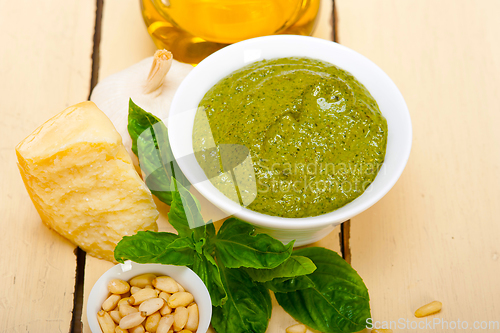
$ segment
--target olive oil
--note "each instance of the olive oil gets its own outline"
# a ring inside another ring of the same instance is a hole
[[[158,48],[165,48],[172,52],[175,58],[180,61],[196,64],[212,53],[229,44],[255,37],[274,34],[291,34],[308,35],[312,32],[318,11],[320,0],[140,0],[143,17],[149,32]]]

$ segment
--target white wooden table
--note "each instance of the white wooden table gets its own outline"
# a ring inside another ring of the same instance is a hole
[[[407,167],[397,184],[380,202],[316,244],[342,253],[363,278],[370,291],[373,319],[379,321],[418,320],[412,316],[417,307],[435,299],[443,302],[443,311],[428,320],[467,321],[470,330],[454,328],[394,329],[403,332],[471,332],[475,321],[500,322],[500,130],[500,22],[497,17],[500,10],[500,0],[468,0],[335,0],[335,20],[332,16],[332,1],[323,0],[320,19],[315,36],[332,40],[334,29],[337,41],[367,56],[391,76],[402,92],[410,109],[414,131],[414,143]],[[1,253],[0,258],[0,332],[90,332],[86,321],[85,304],[91,288],[99,276],[113,264],[88,256],[77,259],[75,246],[43,225],[23,185],[16,166],[14,146],[46,120],[70,105],[88,99],[92,79],[101,79],[153,54],[155,49],[142,21],[137,0],[104,0],[104,6],[98,10],[99,0],[0,1],[0,193]],[[268,333],[279,333],[295,321],[275,305]],[[160,228],[166,231],[165,205],[159,205],[161,213]],[[499,327],[475,331],[500,332]]]

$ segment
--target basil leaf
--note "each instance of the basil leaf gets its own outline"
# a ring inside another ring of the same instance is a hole
[[[190,238],[181,238],[173,233],[145,231],[139,231],[136,235],[123,237],[121,241],[115,246],[114,255],[116,260],[122,263],[126,260],[131,260],[138,263],[157,263],[175,265],[190,265],[194,263],[195,248]]]
[[[215,239],[215,246],[217,250],[217,259],[229,268],[247,267],[252,268],[275,268],[289,258],[293,249],[293,241],[286,245],[266,234],[256,234],[255,229],[252,225],[233,217],[226,220],[220,229]]]
[[[370,312],[368,291],[363,281],[356,271],[335,252],[322,248],[314,247],[297,250],[293,254],[307,257],[313,261],[317,268],[313,273],[298,279],[308,279],[313,286],[311,288],[284,293],[275,293],[278,303],[296,320],[314,329],[327,333],[344,333],[357,332],[366,328],[366,319],[371,317]]]
[[[263,269],[247,268],[246,271],[253,280],[257,282],[265,282],[270,281],[276,278],[288,278],[300,276],[309,274],[313,272],[317,268],[314,264],[309,258],[300,256],[292,255],[283,263],[276,267],[272,269]]]
[[[205,252],[201,254],[197,252],[192,269],[201,279],[203,281],[209,292],[213,306],[221,306],[226,302],[227,298],[226,292],[222,283],[219,269],[213,257]]]
[[[262,285],[258,283],[254,283],[245,271],[240,269],[230,269],[219,263],[222,281],[227,292],[228,298],[226,302],[220,307],[213,307],[212,325],[218,333],[263,333],[266,331],[271,314],[272,306],[270,295],[268,290]]]
[[[306,276],[299,276],[295,277],[276,278],[270,281],[265,282],[264,284],[267,288],[276,293],[280,292],[281,293],[294,292],[294,291],[306,289],[314,287],[314,283]]]
[[[172,199],[170,183],[171,177],[174,176],[185,186],[189,186],[189,183],[178,166],[172,154],[168,137],[168,132],[166,127],[161,120],[152,114],[145,111],[137,105],[130,99],[129,104],[128,129],[130,135],[132,139],[132,151],[138,156],[141,168],[146,176],[145,183],[154,195],[158,197],[163,202],[170,205]]]
[[[136,155],[138,154],[137,145],[137,140],[142,133],[153,126],[156,123],[160,122],[161,120],[152,114],[147,112],[133,102],[132,99],[129,99],[129,107],[128,124],[127,128],[132,140],[132,150]]]
[[[172,201],[170,210],[168,214],[169,222],[177,231],[180,236],[187,237],[192,235],[193,231],[190,229],[200,226],[205,226],[200,210],[201,210],[200,204],[194,196],[174,178],[172,178],[171,187]],[[199,236],[203,236],[204,232]]]

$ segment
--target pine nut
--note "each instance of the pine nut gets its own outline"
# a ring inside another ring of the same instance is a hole
[[[110,311],[114,309],[117,305],[121,297],[120,295],[112,294],[104,301],[102,305],[102,309],[105,311]]]
[[[156,332],[157,333],[168,333],[170,329],[174,322],[174,316],[172,315],[166,315],[160,319]]]
[[[191,303],[192,301],[193,303],[194,298],[192,294],[188,292],[178,292],[173,294],[169,297],[168,304],[171,308],[185,307]]]
[[[178,290],[181,292],[185,292],[185,290],[181,284],[177,283],[178,287]]]
[[[160,276],[153,280],[152,283],[154,287],[165,292],[171,293],[175,293],[179,291],[178,284],[174,279],[168,276]]]
[[[419,318],[423,317],[439,312],[442,308],[442,303],[438,301],[434,301],[421,307],[415,311],[415,316]]]
[[[185,326],[187,322],[188,318],[188,309],[183,306],[179,306],[181,307],[177,307],[174,313],[174,323],[173,325],[174,331],[178,331],[182,330]]]
[[[161,316],[160,312],[156,312],[151,315],[147,317],[145,324],[145,328],[147,332],[154,333],[156,333],[159,322],[161,318]]]
[[[392,333],[394,332],[390,329],[375,329],[370,332],[372,333]]]
[[[122,303],[118,305],[119,312],[122,318],[130,314],[138,312],[138,309],[135,308],[127,303]]]
[[[145,330],[144,326],[140,325],[137,326],[132,328],[127,331],[130,333],[145,333]]]
[[[111,317],[116,324],[119,324],[120,319],[121,321],[121,316],[118,310],[113,310],[115,311],[110,311],[109,313]]]
[[[130,291],[132,295],[141,290],[143,289],[136,286],[132,286],[130,289]]]
[[[115,324],[113,320],[108,313],[102,310],[100,310],[97,315],[97,318],[100,326],[103,333],[114,333],[115,329]]]
[[[160,310],[161,317],[162,316],[164,316],[171,313],[172,312],[172,308],[169,307],[167,303],[165,303],[163,307]]]
[[[152,281],[156,278],[156,275],[151,273],[147,273],[145,274],[139,275],[133,278],[128,283],[132,286],[136,286],[142,288],[146,287],[148,285],[152,285]]]
[[[139,311],[145,316],[148,316],[154,313],[159,310],[164,306],[165,302],[162,298],[152,298],[141,303],[139,307]]]
[[[162,291],[161,293],[160,291],[159,297],[165,300],[165,302],[168,302],[168,300],[171,295],[169,293]]]
[[[114,332],[117,333],[128,333],[128,330],[120,328],[118,325],[117,327],[116,327]]]
[[[129,297],[122,297],[119,301],[117,305],[118,307],[122,304],[124,303],[128,304],[128,301]]]
[[[123,329],[129,329],[137,326],[141,324],[146,318],[139,312],[135,312],[123,317],[120,321],[119,326]]]
[[[287,328],[286,329],[286,333],[306,333],[306,332],[307,329],[305,325],[301,324],[297,324],[290,326]]]
[[[187,329],[184,329],[181,331],[177,333],[192,333],[192,331]]]
[[[120,279],[113,279],[108,282],[108,289],[110,293],[115,294],[123,294],[127,293],[130,289],[130,285],[127,282]]]
[[[185,329],[192,331],[196,331],[198,327],[199,321],[199,312],[198,307],[196,303],[193,304],[188,306],[188,320],[185,326]]]
[[[137,292],[131,296],[129,297],[128,302],[129,304],[134,305],[138,305],[147,300],[150,299],[158,297],[157,291],[153,289],[149,289],[145,288]]]

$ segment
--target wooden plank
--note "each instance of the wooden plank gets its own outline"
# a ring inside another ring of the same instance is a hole
[[[500,163],[499,99],[500,73],[500,24],[496,15],[500,10],[500,2],[491,0],[473,2],[452,0],[435,1],[363,0],[336,0],[338,37],[341,43],[369,57],[391,76],[402,92],[410,109],[414,132],[413,149],[406,169],[396,186],[375,206],[351,220],[351,244],[352,264],[364,279],[370,291],[373,317],[379,321],[416,320],[412,313],[420,306],[434,300],[443,301],[443,311],[429,320],[468,321],[470,332],[474,321],[500,321],[500,285],[497,280],[500,275],[499,253],[500,217],[499,167]],[[450,332],[460,331],[449,327],[436,327],[437,331]],[[498,332],[499,326],[481,332]],[[417,332],[435,332],[427,327]],[[405,328],[399,331],[414,332],[418,330]]]
[[[100,62],[99,75],[100,79],[123,69],[153,54],[156,48],[148,34],[140,13],[137,1],[133,0],[105,0],[104,4],[100,53]],[[84,291],[84,305],[82,319],[84,333],[90,333],[86,317],[86,304],[91,288],[100,276],[114,264],[88,256],[86,256]],[[322,1],[320,14],[314,36],[327,39],[332,39],[332,27],[331,23],[332,1]],[[293,319],[278,306],[274,306],[273,315],[267,332],[282,332],[288,326],[294,323]],[[313,245],[324,246],[340,253],[339,236],[340,226],[323,239]],[[172,227],[168,224],[166,216],[169,207],[155,199],[161,214],[158,223],[161,231],[173,231]],[[199,197],[203,207],[204,217],[215,210],[208,202]],[[275,299],[273,304],[277,305]]]
[[[27,193],[18,171],[14,147],[42,123],[68,106],[87,99],[90,84],[92,44],[94,29],[95,3],[90,1],[47,0],[42,2],[0,0],[0,104],[2,139],[0,143],[0,219],[3,225],[0,238],[2,245],[0,284],[2,288],[0,295],[0,332],[69,332],[71,328],[76,265],[75,246],[43,224]]]
[[[98,74],[99,80],[128,67],[145,58],[153,55],[156,48],[148,33],[142,18],[138,0],[106,0],[104,2],[101,32],[101,39],[99,51],[100,55],[100,64]],[[83,327],[82,332],[91,333],[90,329],[88,325],[86,308],[88,297],[93,286],[99,277],[107,270],[114,265],[108,261],[97,259],[87,255],[85,265],[84,288],[84,300],[81,320]],[[161,220],[166,221],[165,217],[166,213],[164,210],[167,206],[156,200],[162,214]],[[165,223],[158,222],[166,228]]]

